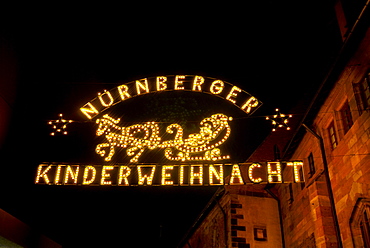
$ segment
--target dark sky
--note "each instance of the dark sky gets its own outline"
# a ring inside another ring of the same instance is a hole
[[[63,112],[67,119],[83,120],[77,109],[104,89],[111,89],[120,84],[150,76],[183,74],[207,76],[224,80],[236,85],[260,99],[264,104],[253,116],[273,114],[275,108],[281,108],[283,112],[289,111],[299,104],[307,104],[339,46],[332,10],[320,1],[299,2],[293,1],[257,1],[260,3],[226,4],[166,4],[162,5],[138,3],[134,6],[48,6],[23,6],[22,10],[7,13],[2,29],[2,37],[13,50],[17,61],[17,88],[12,121],[7,142],[2,152],[2,173],[9,172],[12,176],[1,177],[2,198],[0,207],[40,230],[66,247],[175,247],[217,188],[207,187],[168,188],[162,187],[107,188],[61,187],[34,185],[33,180],[39,162],[80,162],[85,159],[95,161],[94,146],[86,140],[92,126],[82,123],[71,124],[71,135],[63,137],[50,137],[46,122]],[[270,128],[264,124],[240,132],[248,137],[248,143],[257,148],[261,138],[268,134]],[[238,154],[247,154],[253,151],[234,147]],[[256,118],[243,125],[251,126],[260,123]]]

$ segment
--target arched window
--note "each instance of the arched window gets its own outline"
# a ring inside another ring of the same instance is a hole
[[[359,198],[353,210],[350,221],[350,225],[354,247],[361,247],[370,248],[370,225],[369,221],[370,219],[370,199],[366,198]]]

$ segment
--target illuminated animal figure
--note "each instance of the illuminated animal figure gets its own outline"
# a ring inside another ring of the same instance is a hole
[[[142,124],[137,124],[127,127],[121,127],[117,125],[120,121],[120,119],[114,119],[108,115],[104,115],[102,119],[97,119],[95,123],[99,124],[96,134],[100,136],[104,134],[106,139],[109,142],[107,143],[98,144],[96,148],[96,153],[100,154],[103,158],[106,154],[106,151],[103,149],[109,147],[109,154],[105,157],[105,161],[110,161],[115,152],[115,147],[127,148],[126,152],[128,156],[134,156],[129,162],[137,162],[139,157],[143,153],[146,148],[150,149],[154,149],[159,145],[160,141],[160,137],[158,136],[159,130],[158,124],[153,122],[149,122]]]
[[[157,123],[153,122],[149,122],[142,124],[137,124],[126,127],[121,127],[117,125],[121,119],[115,119],[105,114],[103,118],[95,120],[98,125],[96,134],[99,136],[105,135],[106,143],[98,144],[95,151],[103,157],[105,156],[105,161],[110,161],[115,153],[115,148],[127,148],[126,152],[128,156],[134,156],[129,162],[138,162],[139,158],[145,149],[151,149],[160,148],[165,149],[165,157],[170,160],[184,161],[193,160],[201,161],[204,160],[214,160],[229,159],[229,156],[221,156],[221,151],[218,147],[226,141],[230,134],[230,127],[228,123],[232,118],[222,114],[215,114],[200,121],[200,133],[190,134],[187,139],[183,139],[183,128],[178,124],[172,124],[167,127],[166,132],[172,135],[176,129],[176,133],[174,139],[161,142],[159,135],[159,127]],[[109,153],[106,155],[106,148],[109,148]]]

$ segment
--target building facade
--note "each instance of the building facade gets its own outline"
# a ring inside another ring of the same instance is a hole
[[[370,247],[370,239],[368,215],[369,194],[370,134],[369,98],[370,60],[370,32],[367,28],[355,52],[346,63],[336,78],[334,85],[325,98],[323,92],[319,93],[316,103],[322,101],[318,111],[308,126],[304,126],[308,131],[293,150],[292,158],[299,158],[305,161],[304,169],[306,181],[304,187],[294,186],[280,186],[279,191],[283,202],[291,202],[283,205],[282,210],[284,217],[284,230],[287,234],[286,239],[288,247],[293,247],[300,241],[314,234],[317,247]],[[309,208],[308,213],[298,217],[299,210]],[[290,228],[297,225],[301,228]]]
[[[268,185],[240,186],[239,188],[225,187],[225,192],[214,206],[209,205],[208,215],[199,220],[182,242],[179,247],[284,247],[344,247],[348,248],[363,247],[370,247],[370,69],[370,56],[369,1],[361,1],[355,6],[348,1],[337,1],[332,5],[335,10],[343,45],[322,83],[302,116],[297,122],[291,136],[285,133],[281,134],[284,139],[279,139],[277,133],[271,134],[249,160],[249,162],[267,160],[302,160],[304,165],[301,172],[305,183],[292,183]],[[289,178],[288,170],[283,168],[282,174],[283,178]],[[281,155],[276,156],[277,149],[283,151]],[[226,224],[215,226],[224,219]],[[218,238],[217,234],[223,234]]]

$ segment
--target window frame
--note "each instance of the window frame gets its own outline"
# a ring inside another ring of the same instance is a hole
[[[360,247],[370,247],[370,222],[369,224],[370,216],[370,199],[368,198],[359,198],[356,203],[352,212],[350,220],[350,227],[354,248]],[[365,225],[363,224],[364,222],[365,220]]]
[[[362,113],[370,108],[370,71],[367,71],[367,72],[363,78],[357,83],[353,83],[353,87],[356,101],[358,110],[359,111],[359,115],[362,115]]]
[[[335,126],[334,120],[332,121],[331,121],[327,128],[328,133],[329,137],[330,146],[333,151],[338,145],[338,137],[337,132]]]
[[[340,108],[341,121],[344,134],[345,135],[350,129],[353,125],[353,119],[350,106],[347,100],[343,105],[341,109]]]
[[[308,160],[309,171],[308,175],[309,173],[309,178],[313,177],[316,172],[316,170],[313,154],[311,151],[309,155],[307,158]]]
[[[254,229],[254,240],[259,241],[267,241],[267,231],[266,226],[254,226],[253,231]],[[262,231],[262,236],[264,237],[258,237],[259,235],[257,234],[261,234]],[[259,229],[261,231],[259,233]]]

